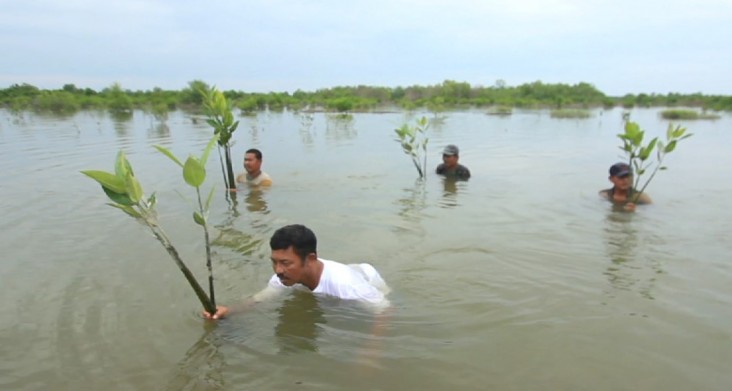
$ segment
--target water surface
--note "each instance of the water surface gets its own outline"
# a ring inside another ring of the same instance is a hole
[[[669,170],[658,175],[648,190],[655,202],[631,214],[616,212],[596,192],[609,186],[606,168],[620,158],[616,136],[621,129],[621,110],[595,111],[592,118],[580,120],[552,119],[546,111],[518,111],[507,117],[490,116],[480,111],[453,112],[431,127],[428,164],[433,170],[446,143],[461,146],[461,160],[474,174],[469,182],[447,183],[431,173],[424,184],[393,138],[393,129],[415,117],[402,113],[354,114],[350,121],[324,114],[268,113],[242,118],[233,148],[238,170],[244,151],[254,146],[264,151],[264,167],[276,184],[264,192],[241,191],[231,202],[218,190],[211,213],[218,301],[230,304],[263,288],[270,274],[268,240],[273,231],[284,224],[304,223],[318,234],[320,257],[347,262],[370,261],[391,285],[393,308],[380,334],[374,335],[377,318],[355,305],[298,294],[265,304],[213,326],[199,319],[199,303],[170,258],[145,228],[109,206],[98,185],[78,173],[83,169],[112,169],[116,152],[125,150],[146,192],[158,191],[160,222],[200,280],[205,277],[203,235],[191,219],[190,193],[174,164],[150,147],[160,143],[179,156],[200,152],[212,133],[205,123],[182,112],[173,113],[163,125],[141,111],[128,118],[113,118],[104,113],[84,112],[66,118],[0,112],[0,164],[3,168],[0,281],[0,388],[17,390],[180,389],[294,389],[462,389],[727,390],[732,383],[732,269],[730,265],[732,216],[727,200],[732,191],[732,119],[685,123],[695,135],[666,158]],[[654,110],[634,110],[631,117],[655,136],[664,133],[667,125]],[[217,155],[211,155],[208,185],[223,186]]]

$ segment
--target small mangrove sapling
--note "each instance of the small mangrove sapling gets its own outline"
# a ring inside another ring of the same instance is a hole
[[[678,125],[676,126],[669,124],[666,134],[666,139],[664,142],[657,137],[652,138],[646,145],[642,145],[645,133],[637,123],[627,120],[625,121],[624,133],[616,135],[621,139],[623,145],[619,148],[626,153],[629,165],[632,169],[634,178],[629,199],[635,203],[659,170],[665,170],[668,168],[662,165],[664,159],[666,155],[674,151],[680,141],[693,135],[690,133],[686,134],[687,129]],[[650,169],[650,176],[642,183],[641,177]],[[651,156],[655,149],[656,161],[651,160]]]
[[[112,202],[107,204],[122,211],[147,226],[173,259],[191,286],[206,311],[213,315],[216,311],[215,299],[208,232],[206,226],[206,218],[213,193],[213,188],[205,204],[201,203],[200,188],[206,178],[205,165],[213,145],[217,142],[218,137],[214,136],[204,150],[200,159],[192,155],[183,164],[165,148],[157,146],[155,147],[182,167],[184,180],[191,186],[196,188],[199,210],[193,213],[193,218],[196,223],[204,227],[207,253],[207,266],[209,273],[209,282],[210,296],[205,292],[183,260],[167,235],[157,221],[155,192],[147,199],[139,182],[135,176],[131,165],[122,150],[117,155],[114,173],[96,170],[86,170],[81,172],[99,183],[105,193]]]
[[[429,139],[426,136],[426,132],[429,126],[429,122],[426,117],[422,117],[416,121],[416,126],[411,126],[406,123],[399,128],[395,129],[397,136],[394,140],[400,142],[404,153],[410,156],[419,174],[420,178],[425,178],[426,173],[427,159],[426,152]]]
[[[218,149],[221,166],[224,177],[224,181],[228,189],[236,189],[236,183],[232,165],[230,140],[233,134],[239,125],[239,121],[234,121],[231,104],[226,98],[223,93],[214,87],[208,89],[200,90],[203,100],[204,111],[207,117],[207,123],[214,128],[214,135],[218,135]],[[225,161],[221,154],[221,149],[224,149]]]

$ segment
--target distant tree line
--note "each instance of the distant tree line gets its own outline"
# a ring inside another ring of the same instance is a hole
[[[307,91],[258,93],[228,90],[222,92],[244,114],[265,110],[278,111],[286,109],[296,111],[363,112],[399,108],[407,110],[424,109],[434,112],[465,108],[502,107],[563,109],[603,107],[691,107],[717,111],[732,111],[732,96],[669,93],[665,94],[628,94],[618,97],[608,96],[590,84],[583,82],[572,85],[559,83],[549,84],[538,81],[512,87],[500,80],[490,87],[448,80],[439,84],[427,86],[391,87],[365,86],[343,86]],[[194,80],[181,90],[164,90],[160,88],[145,91],[124,89],[117,83],[99,91],[68,84],[57,90],[40,89],[28,84],[14,84],[0,91],[0,106],[15,111],[51,112],[61,114],[67,114],[90,109],[108,110],[114,113],[123,113],[138,109],[147,111],[156,116],[165,117],[168,112],[180,109],[193,112],[201,112],[203,105],[203,91],[208,91],[209,85],[201,80]]]

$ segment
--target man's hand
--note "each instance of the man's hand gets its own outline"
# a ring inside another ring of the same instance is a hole
[[[629,202],[623,205],[623,207],[624,211],[629,212],[634,212],[636,208],[636,204],[631,202]]]
[[[217,310],[215,314],[213,315],[209,314],[205,309],[202,313],[203,318],[208,319],[216,320],[224,318],[229,312],[229,308],[225,306],[217,306]]]

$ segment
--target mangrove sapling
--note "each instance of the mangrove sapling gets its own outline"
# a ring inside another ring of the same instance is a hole
[[[178,159],[166,148],[158,145],[153,146],[159,151],[165,155],[183,169],[183,177],[185,182],[196,190],[197,201],[197,205],[198,210],[193,212],[193,218],[194,222],[203,227],[206,252],[206,265],[208,272],[210,299],[214,312],[206,310],[212,315],[216,312],[214,282],[211,258],[211,249],[210,238],[207,225],[208,214],[214,191],[213,186],[211,189],[206,200],[205,204],[202,202],[200,188],[206,178],[206,172],[205,167],[211,150],[214,144],[218,141],[219,135],[214,135],[205,148],[200,159],[192,155],[183,163]]]
[[[404,153],[410,156],[418,172],[421,179],[425,178],[427,162],[426,150],[429,139],[426,136],[426,132],[429,126],[429,120],[425,117],[416,120],[416,126],[411,126],[405,123],[399,128],[395,129],[397,136],[394,140],[400,142]],[[420,162],[420,153],[423,155]]]
[[[207,265],[209,269],[210,297],[204,291],[190,270],[183,261],[178,252],[165,232],[157,221],[156,204],[156,198],[155,193],[145,199],[143,189],[135,176],[132,167],[122,150],[117,155],[114,173],[96,170],[86,170],[81,172],[99,183],[105,193],[112,201],[109,205],[122,211],[147,226],[172,258],[181,271],[192,288],[206,311],[213,315],[216,311],[214,298],[213,281],[210,263],[210,255],[207,238]],[[218,137],[214,137],[207,145],[200,160],[191,156],[183,167],[184,180],[198,189],[205,179],[205,164],[211,149]],[[205,218],[211,198],[210,194],[205,208],[201,208],[201,212],[194,212],[194,221],[205,226]],[[180,165],[180,162],[169,152],[160,150]]]
[[[645,133],[636,122],[625,121],[625,133],[616,135],[621,139],[623,145],[619,148],[624,151],[627,155],[629,165],[632,169],[634,178],[629,199],[632,202],[636,202],[659,170],[665,170],[668,168],[662,165],[664,159],[666,155],[674,151],[680,141],[692,136],[692,133],[686,134],[687,129],[678,125],[676,126],[669,124],[666,134],[666,141],[661,141],[657,136],[652,139],[645,145],[643,145],[643,140]],[[641,177],[650,169],[650,176],[642,183]],[[650,159],[655,148],[656,161]]]
[[[232,135],[239,125],[239,121],[234,121],[232,110],[232,105],[226,98],[223,93],[214,87],[200,90],[203,97],[203,103],[204,111],[207,117],[207,123],[214,128],[214,135],[218,135],[218,150],[224,181],[228,189],[236,189],[236,184],[232,164],[230,142]],[[220,150],[224,149],[225,159],[225,163]]]

